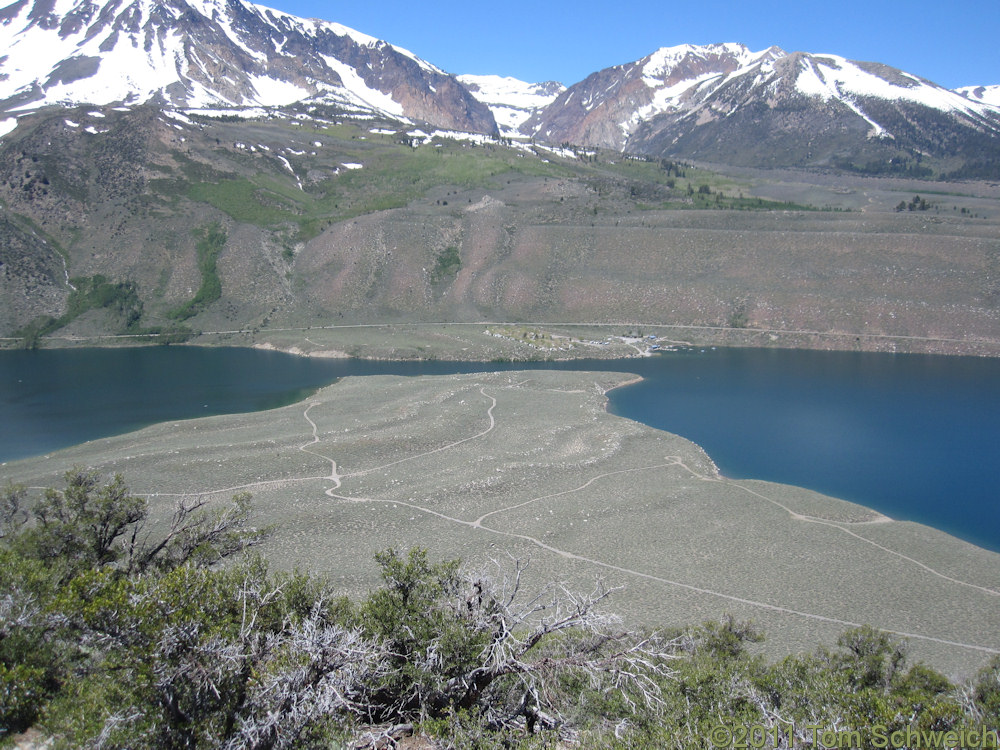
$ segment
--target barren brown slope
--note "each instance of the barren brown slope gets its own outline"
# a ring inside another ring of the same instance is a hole
[[[9,346],[24,340],[24,328],[64,315],[73,300],[73,278],[134,285],[142,315],[129,331],[111,307],[81,314],[39,343],[104,341],[90,336],[184,325],[194,331],[244,331],[246,338],[273,329],[359,323],[496,321],[699,326],[726,330],[731,343],[996,354],[1000,347],[1000,189],[986,184],[923,183],[801,173],[740,172],[630,159],[609,152],[579,154],[494,142],[480,144],[372,123],[339,122],[304,114],[257,120],[197,120],[147,107],[127,111],[86,109],[34,114],[0,142],[0,199],[19,238],[4,247],[2,331]],[[222,240],[206,252],[203,242],[209,234]]]
[[[948,351],[994,351],[1000,335],[1000,239],[992,222],[975,225],[948,214],[706,211],[646,211],[631,213],[602,210],[602,199],[593,194],[590,215],[578,209],[587,196],[574,195],[574,207],[557,201],[560,188],[572,194],[576,185],[552,182],[471,194],[450,212],[428,203],[363,217],[331,228],[304,248],[295,265],[308,307],[319,312],[315,320],[500,320],[666,324],[747,328],[779,333],[809,331],[842,334],[834,345]],[[436,257],[451,245],[458,249],[463,266],[449,283],[436,286],[428,279]],[[902,337],[941,339],[940,343],[907,343]],[[898,336],[901,340],[873,343],[871,336]]]

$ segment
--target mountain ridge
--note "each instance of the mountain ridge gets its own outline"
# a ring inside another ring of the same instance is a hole
[[[923,175],[925,159],[939,159],[938,172],[954,175],[1000,172],[1000,87],[983,85],[951,90],[882,63],[852,61],[837,55],[786,51],[774,46],[756,52],[737,42],[663,47],[639,60],[599,70],[568,87],[556,82],[531,83],[494,75],[451,75],[408,50],[331,21],[304,18],[241,0],[20,0],[0,11],[0,100],[0,112],[7,112],[0,135],[16,126],[15,116],[45,105],[134,104],[157,100],[165,107],[230,109],[244,107],[325,109],[359,117],[389,117],[404,124],[425,123],[441,128],[603,148],[658,157],[694,158],[738,165],[832,167]]]
[[[778,166],[829,166],[846,157],[920,162],[925,156],[977,159],[986,151],[994,161],[1000,152],[1000,109],[986,97],[972,98],[881,63],[854,62],[839,56],[784,51],[775,46],[755,53],[739,43],[700,46],[682,45],[661,49],[637,61],[599,71],[567,89],[550,105],[523,124],[522,133],[550,141],[564,141],[649,155],[700,159],[743,165]],[[941,144],[915,131],[942,130]]]
[[[0,83],[0,108],[12,113],[50,104],[82,104],[143,103],[157,98],[170,107],[284,106],[297,103],[333,105],[350,112],[432,122],[438,126],[489,133],[497,130],[492,115],[455,78],[406,50],[332,22],[305,19],[240,0],[97,0],[21,0],[0,11],[0,47],[5,48]]]

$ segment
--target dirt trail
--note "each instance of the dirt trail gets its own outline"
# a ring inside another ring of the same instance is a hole
[[[309,412],[321,402],[310,402],[301,415],[310,427],[310,439],[299,450],[329,462],[331,472],[326,475],[260,481],[182,495],[211,495],[309,481],[324,481],[334,483],[323,492],[329,498],[351,504],[375,503],[410,509],[465,528],[527,542],[562,558],[588,564],[596,567],[760,609],[847,627],[859,627],[864,624],[750,599],[617,565],[558,548],[535,537],[489,526],[487,520],[547,499],[572,495],[585,490],[600,480],[614,476],[680,467],[698,481],[723,483],[783,509],[795,521],[831,527],[881,551],[905,561],[940,579],[979,591],[989,596],[1000,596],[997,590],[951,577],[917,560],[857,534],[846,527],[893,522],[883,515],[871,521],[841,522],[800,514],[778,501],[733,480],[701,474],[686,464],[680,456],[665,456],[663,463],[599,473],[572,488],[531,498],[487,512],[473,520],[459,518],[410,501],[373,497],[352,496],[341,492],[345,481],[409,462],[417,462],[425,458],[484,438],[497,428],[494,411],[499,401],[480,386],[479,393],[490,402],[485,411],[487,426],[474,434],[454,440],[437,448],[373,467],[341,474],[334,458],[314,450],[322,441],[320,429]],[[880,628],[886,633],[992,654],[1000,654],[1000,649],[971,643],[960,642],[919,633]],[[178,496],[183,493],[153,493],[158,496]]]
[[[861,627],[863,623],[825,616],[745,598],[624,567],[557,548],[534,537],[484,525],[486,519],[544,500],[580,492],[599,480],[610,476],[679,466],[699,480],[726,483],[782,508],[796,520],[833,527],[881,550],[905,560],[942,579],[975,589],[993,596],[1000,595],[997,591],[947,576],[918,561],[851,532],[838,523],[799,514],[777,501],[742,485],[720,477],[706,477],[694,471],[677,456],[666,456],[665,463],[601,473],[594,476],[579,486],[556,493],[551,493],[491,511],[471,521],[446,514],[413,502],[390,499],[348,496],[339,493],[340,484],[325,491],[326,496],[349,503],[379,503],[407,508],[464,527],[506,537],[523,540],[560,557],[589,564],[597,567],[761,609],[834,624],[846,627]],[[493,412],[498,400],[480,387],[479,392],[491,401],[487,414],[489,426],[480,432],[435,449],[371,469],[345,474],[344,478],[364,475],[380,469],[419,459],[483,437],[495,429],[496,423]],[[885,632],[900,636],[968,649],[991,654],[1000,654],[1000,649],[945,639],[923,634],[880,628]],[[892,522],[884,516],[875,522],[882,523]]]

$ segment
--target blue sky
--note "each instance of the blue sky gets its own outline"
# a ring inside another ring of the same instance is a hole
[[[741,42],[756,51],[774,44],[790,51],[840,54],[851,59],[883,62],[951,88],[965,85],[1000,84],[1000,0],[869,0],[830,0],[826,2],[774,0],[659,0],[592,1],[534,0],[403,2],[384,0],[336,3],[313,0],[258,0],[262,4],[297,15],[335,21],[403,47],[451,73],[494,73],[534,81],[552,79],[569,85],[604,67],[636,60],[661,47],[685,43]]]

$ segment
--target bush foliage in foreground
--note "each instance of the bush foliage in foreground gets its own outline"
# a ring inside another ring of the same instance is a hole
[[[325,580],[300,573],[271,573],[263,560],[246,552],[269,533],[249,527],[250,499],[241,495],[221,509],[181,503],[171,520],[153,524],[145,500],[130,494],[119,476],[105,482],[92,473],[74,470],[62,491],[50,490],[28,512],[24,489],[10,487],[0,500],[0,737],[35,725],[59,747],[142,748],[317,748],[357,746],[358,738],[387,739],[410,723],[441,747],[474,748],[580,746],[589,748],[720,747],[719,722],[735,731],[728,746],[738,746],[739,727],[756,728],[755,747],[816,747],[816,728],[857,731],[861,746],[880,747],[882,732],[909,730],[931,740],[949,731],[997,729],[1000,706],[1000,659],[994,659],[973,682],[957,686],[924,665],[907,666],[905,644],[871,627],[846,632],[836,647],[770,664],[748,646],[762,638],[750,625],[727,620],[662,634],[628,632],[615,617],[600,613],[607,589],[577,595],[556,584],[528,593],[522,588],[523,565],[516,561],[478,573],[462,569],[457,561],[432,562],[422,549],[378,554],[383,583],[359,603],[339,596]]]

